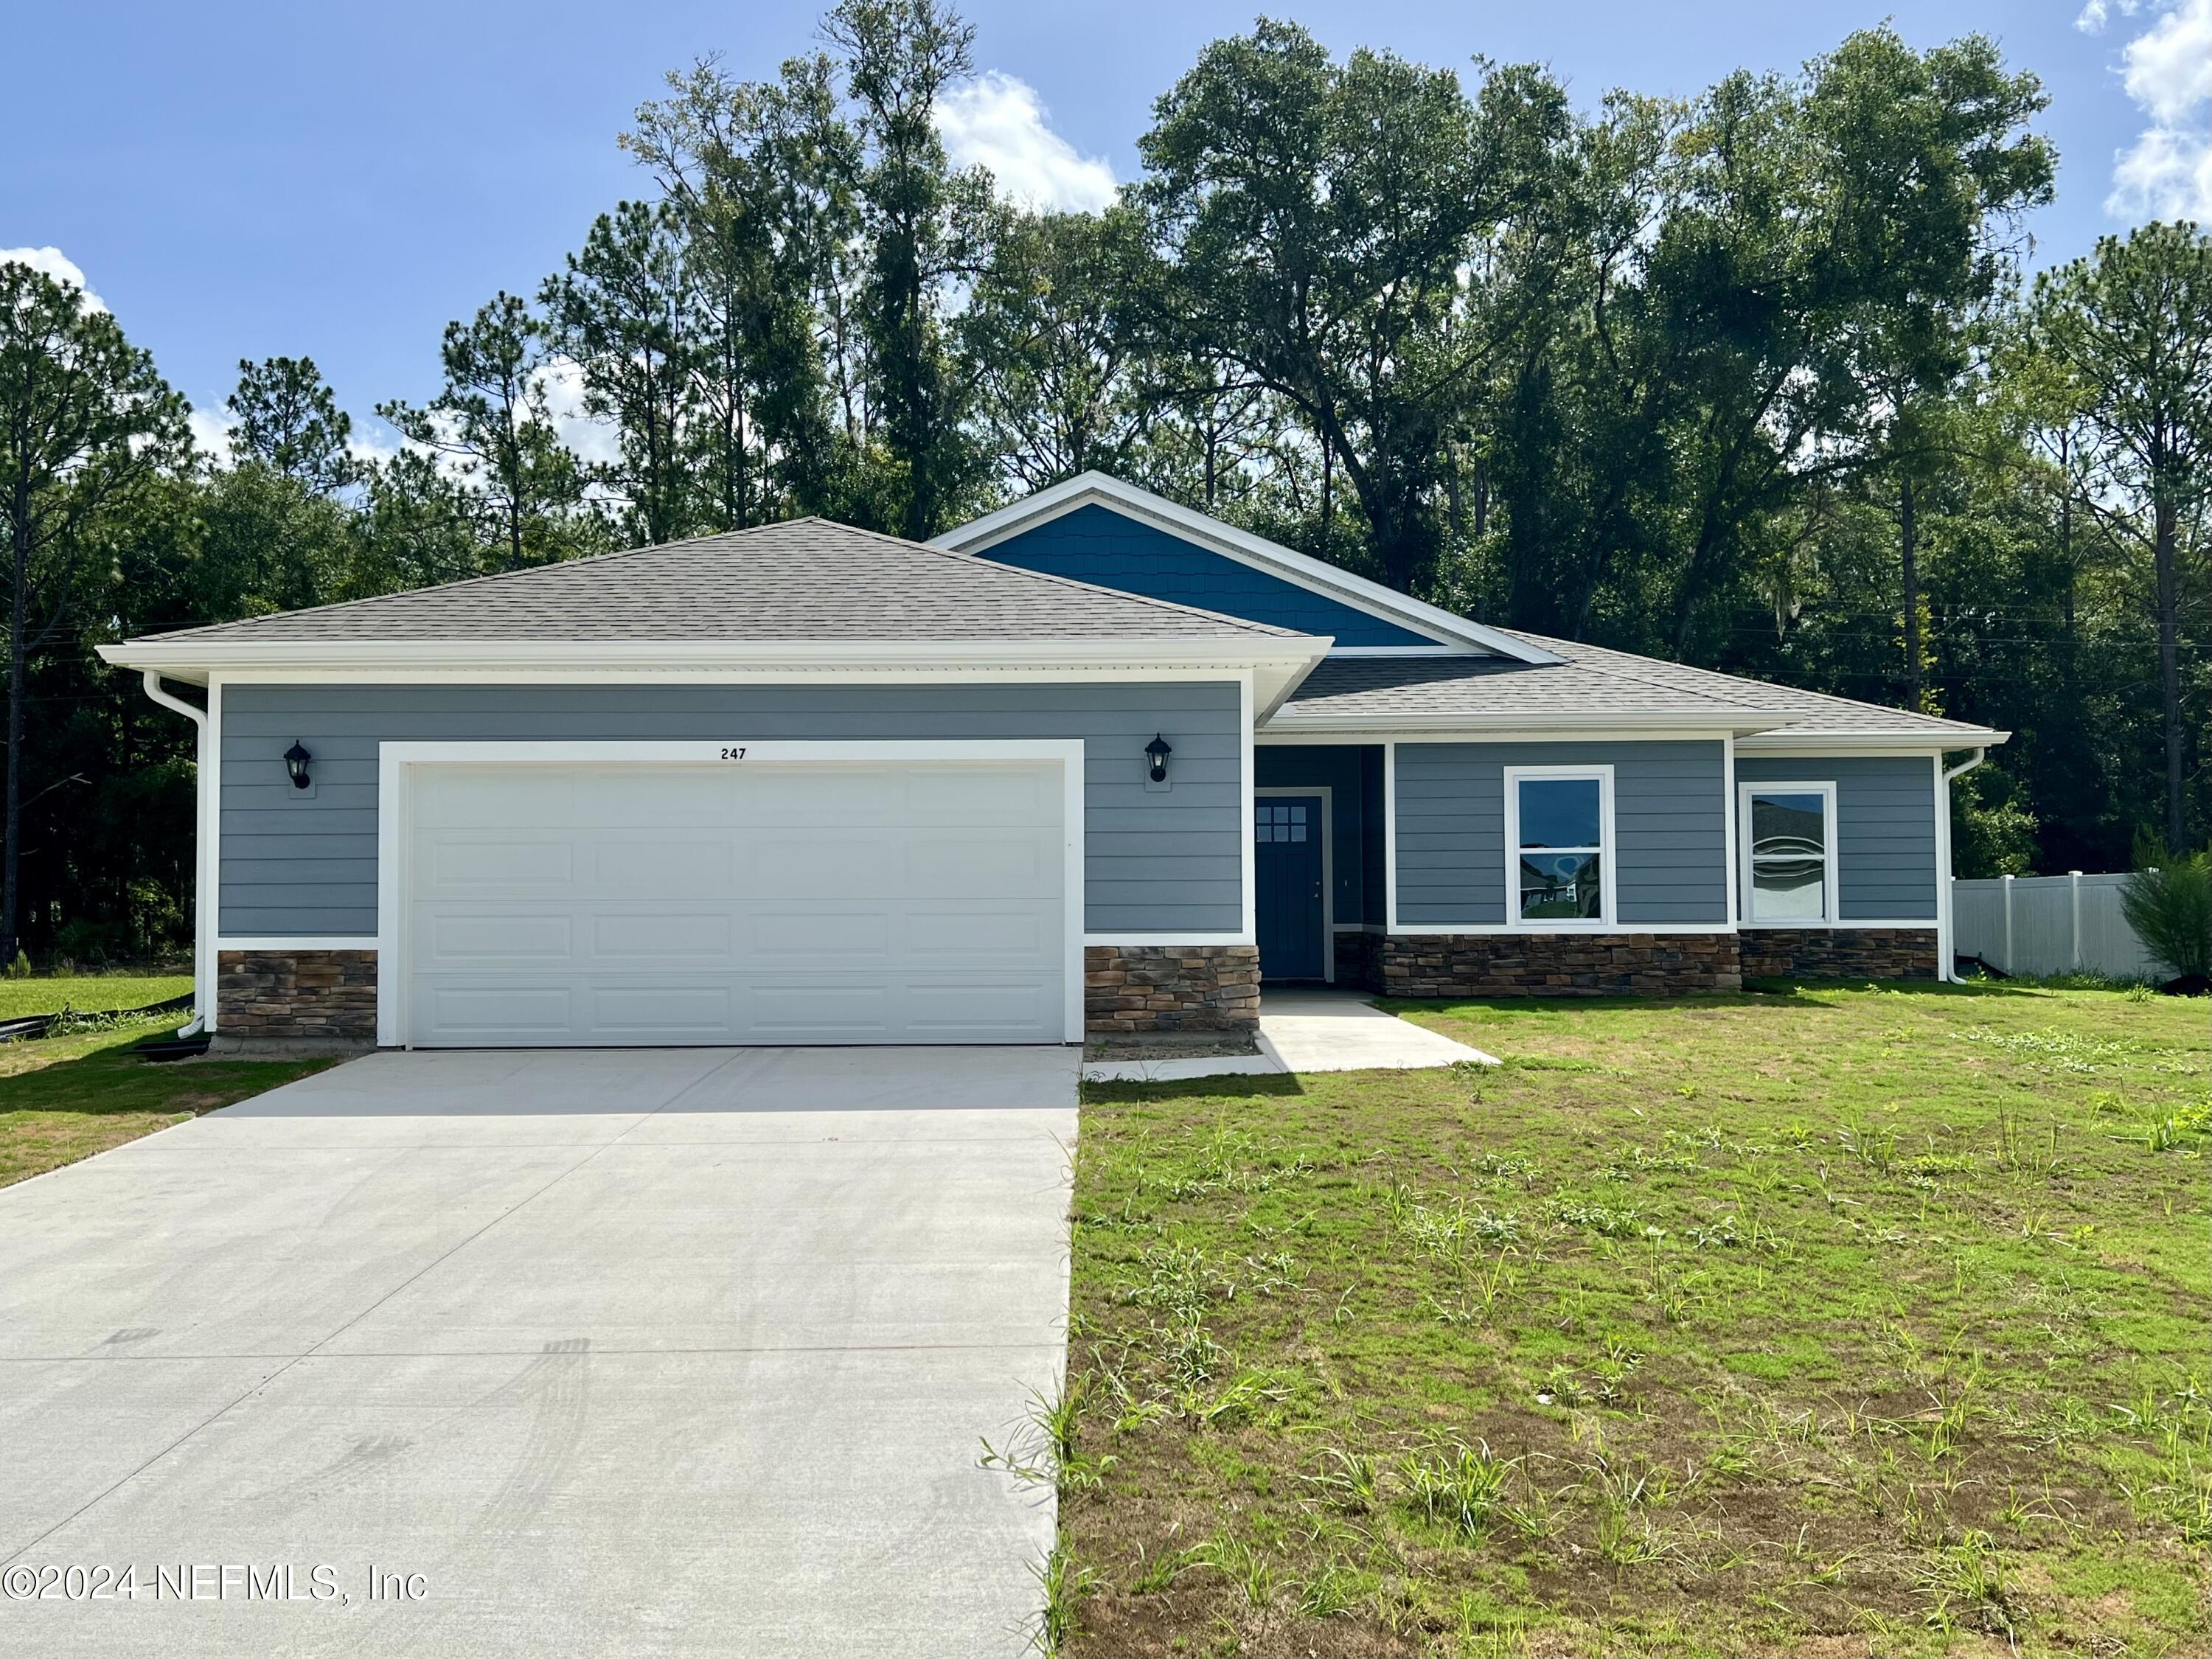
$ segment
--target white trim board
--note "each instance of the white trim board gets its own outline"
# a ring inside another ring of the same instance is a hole
[[[214,941],[217,951],[378,951],[381,941],[374,936],[283,935],[222,937]]]
[[[1383,931],[1393,937],[1526,937],[1551,933],[1568,934],[1578,938],[1622,938],[1649,935],[1719,935],[1748,931],[1731,923],[1717,921],[1705,923],[1654,923],[1616,922],[1602,926],[1552,923],[1518,925],[1479,924],[1423,924],[1391,927]],[[1879,924],[1850,924],[1857,927]]]
[[[1085,746],[1082,739],[770,741],[757,742],[643,741],[384,741],[379,744],[378,948],[381,962],[404,965],[405,850],[410,830],[407,769],[427,765],[685,765],[717,766],[865,763],[1056,762],[1061,769],[1063,835],[1063,1042],[1084,1042]],[[408,1046],[404,969],[377,975],[377,1042],[386,1048]]]
[[[1547,651],[1244,531],[1103,472],[1091,471],[1048,488],[935,538],[929,545],[976,554],[1086,506],[1098,505],[1162,532],[1448,645],[1529,663],[1553,663],[1560,659]]]
[[[1322,803],[1322,952],[1324,983],[1335,983],[1334,939],[1339,930],[1334,917],[1334,787],[1329,785],[1298,786],[1260,787],[1254,792],[1257,797],[1319,797]],[[1250,848],[1248,865],[1254,869],[1256,884],[1256,824],[1248,812],[1247,837]],[[1256,911],[1254,932],[1256,939]]]

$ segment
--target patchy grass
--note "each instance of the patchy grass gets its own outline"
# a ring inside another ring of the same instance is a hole
[[[2199,1654],[2212,1650],[2204,1582],[2212,1532],[2206,1004],[2098,991],[1806,987],[1776,994],[1650,1001],[1415,1004],[1409,1016],[1504,1058],[1502,1068],[1088,1086],[1077,1165],[1069,1394],[1048,1408],[1062,1504],[1054,1632],[1076,1654]]]
[[[59,1012],[65,1007],[82,1012],[109,1011],[137,1007],[191,994],[194,985],[189,973],[173,975],[76,975],[0,980],[0,1019]]]
[[[153,1021],[109,1032],[0,1045],[0,1187],[15,1182],[323,1069],[329,1060],[147,1062],[132,1058],[124,1050],[161,1025]]]

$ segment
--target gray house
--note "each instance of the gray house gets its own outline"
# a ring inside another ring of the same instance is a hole
[[[1237,1025],[1255,1019],[1263,983],[1331,981],[1415,996],[1732,988],[1745,974],[1936,977],[1948,967],[1948,781],[2005,733],[1470,623],[1101,475],[1087,474],[921,545],[811,520],[101,647],[201,730],[198,1003],[208,1026],[228,1035],[346,1036],[413,1046],[1061,1042],[1093,1031]]]

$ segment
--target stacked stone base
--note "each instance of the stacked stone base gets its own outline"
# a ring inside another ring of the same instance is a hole
[[[1741,934],[1742,969],[1745,975],[1770,977],[1867,979],[1931,979],[1939,976],[1940,961],[1936,931],[1932,926],[1926,928],[1747,929]]]
[[[284,951],[226,951],[218,952],[216,996],[219,1030],[226,1037],[374,1042],[376,1036],[376,951],[349,950]]]
[[[1166,945],[1163,946],[1086,946],[1085,951],[1086,1030],[1100,1033],[1248,1031],[1255,1027],[1259,1018],[1260,980],[1257,948],[1250,945]]]
[[[1406,998],[1644,994],[1663,995],[1740,989],[1742,975],[1735,934],[1530,933],[1433,936],[1375,936],[1380,975],[1368,988]]]
[[[1383,934],[1362,929],[1336,933],[1334,942],[1335,982],[1340,986],[1379,991],[1382,982]]]

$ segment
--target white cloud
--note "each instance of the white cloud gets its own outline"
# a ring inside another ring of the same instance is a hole
[[[0,264],[18,263],[30,266],[58,282],[76,288],[84,295],[86,310],[106,313],[110,307],[90,289],[82,270],[57,247],[48,246],[37,247],[0,248]]]
[[[189,414],[189,427],[192,441],[197,449],[222,463],[228,463],[230,457],[229,434],[238,423],[236,419],[218,401],[214,407],[193,406]]]
[[[1112,169],[1103,159],[1085,157],[1046,125],[1047,112],[1036,90],[1018,78],[997,70],[947,89],[935,105],[935,123],[950,156],[959,166],[981,165],[992,173],[1000,198],[1034,209],[1074,211],[1097,210],[1115,200],[1116,186]]]
[[[2135,143],[2118,155],[2106,210],[2129,220],[2185,217],[2212,221],[2212,0],[2166,0],[2148,27],[2124,47],[2123,84],[2150,122]],[[2079,21],[2087,29],[2092,12],[2100,27],[2106,15],[2104,0],[2092,0]],[[2121,15],[2132,15],[2138,8],[2130,0],[2118,0]]]
[[[563,446],[586,465],[614,463],[621,459],[619,435],[612,423],[592,416],[585,410],[582,368],[564,357],[550,362],[539,374],[538,389],[548,417]]]

